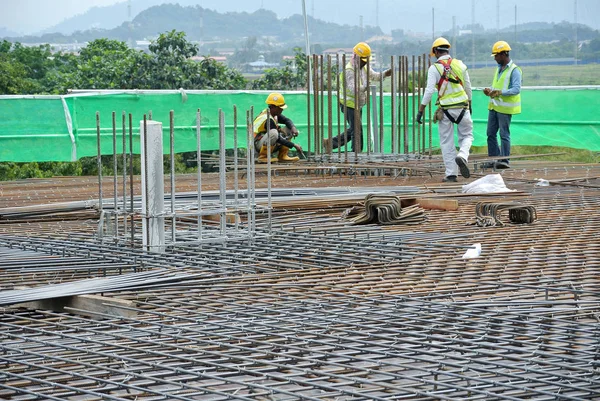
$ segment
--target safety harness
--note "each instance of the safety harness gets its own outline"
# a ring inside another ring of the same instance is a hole
[[[460,78],[451,68],[452,58],[445,59],[439,60],[438,59],[437,63],[441,64],[443,68],[440,79],[438,82],[438,89],[442,86],[445,81],[463,86],[463,82]],[[459,124],[462,120],[467,109],[463,108],[457,119],[455,120],[446,109],[442,107],[443,112],[450,121],[455,124]]]

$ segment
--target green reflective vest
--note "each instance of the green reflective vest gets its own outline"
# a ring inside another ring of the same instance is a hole
[[[443,60],[438,60],[434,65],[442,77],[436,86],[438,90],[438,103],[444,107],[450,107],[454,105],[463,105],[469,101],[468,96],[462,83],[464,82],[464,71],[466,70],[466,66],[459,60],[451,59],[450,66],[451,72],[454,77],[458,78],[459,82],[451,82],[444,74],[445,65],[441,62],[449,59],[445,59]]]
[[[521,114],[521,98],[520,94],[509,96],[501,95],[495,98],[490,98],[488,106],[488,110],[494,110],[500,113],[507,114]],[[512,63],[509,67],[504,70],[499,75],[499,70],[497,67],[492,85],[492,89],[503,90],[508,90],[511,75],[514,69],[519,68],[519,72],[521,69],[516,64]]]

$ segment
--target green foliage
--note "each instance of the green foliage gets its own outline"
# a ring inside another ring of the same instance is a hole
[[[45,89],[42,83],[45,76],[55,65],[55,61],[51,54],[49,45],[42,45],[35,47],[26,47],[18,43],[13,44],[4,40],[0,44],[0,94],[27,94],[46,93]]]

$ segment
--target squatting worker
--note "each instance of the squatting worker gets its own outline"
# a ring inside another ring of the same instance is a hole
[[[473,140],[473,124],[471,116],[471,103],[472,95],[470,79],[467,68],[463,62],[450,56],[449,51],[451,45],[445,38],[441,37],[433,42],[430,55],[436,57],[437,61],[430,66],[427,77],[427,85],[420,105],[416,119],[418,123],[422,124],[423,113],[426,107],[430,102],[433,95],[437,90],[437,100],[435,104],[439,106],[434,116],[434,122],[438,121],[438,128],[441,148],[445,169],[445,176],[442,182],[456,182],[458,170],[464,178],[470,177],[470,172],[467,164],[470,150]],[[454,139],[454,125],[457,125],[459,150],[457,154]]]
[[[346,131],[331,139],[322,140],[324,149],[328,154],[333,149],[343,146],[348,142],[352,142],[351,151],[362,151],[363,145],[362,122],[362,107],[366,104],[367,98],[367,73],[371,82],[378,82],[383,74],[383,78],[391,76],[392,71],[389,69],[382,73],[375,72],[370,66],[368,62],[372,52],[370,46],[364,42],[360,42],[354,46],[351,59],[346,65],[344,70],[340,74],[340,85],[343,86],[340,96],[340,109],[345,115],[348,126]],[[359,112],[358,119],[358,126],[355,126],[355,113]],[[357,132],[358,144],[354,143],[355,129]],[[355,79],[355,69],[358,69],[358,83]],[[358,86],[358,99],[355,99],[356,89]]]
[[[272,158],[270,162],[294,162],[300,159],[296,156],[292,157],[288,156],[289,148],[295,148],[299,153],[303,152],[301,146],[292,142],[290,140],[298,135],[298,131],[291,119],[287,118],[282,114],[283,110],[287,108],[283,95],[279,93],[272,93],[267,96],[266,102],[268,108],[262,111],[255,119],[253,123],[254,139],[254,143],[255,151],[259,153],[256,161],[259,163],[268,163],[268,146],[270,146],[272,155],[277,153],[277,158]]]
[[[492,47],[492,56],[498,64],[493,78],[492,87],[484,89],[484,94],[490,97],[488,108],[487,136],[488,156],[499,156],[504,157],[495,163],[491,162],[484,164],[484,167],[509,168],[510,142],[510,124],[513,115],[521,113],[521,95],[522,71],[511,59],[509,53],[511,49],[508,43],[504,41],[498,41]],[[497,135],[500,131],[500,147],[498,144]]]

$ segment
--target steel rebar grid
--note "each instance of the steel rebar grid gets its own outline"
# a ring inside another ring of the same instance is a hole
[[[479,399],[493,395],[498,399],[519,399],[520,395],[546,395],[546,399],[582,399],[598,392],[598,381],[588,362],[595,352],[571,351],[571,356],[562,355],[566,351],[551,345],[533,349],[537,362],[517,356],[531,354],[528,340],[539,337],[540,325],[536,322],[517,320],[514,329],[502,327],[504,312],[491,312],[496,325],[489,328],[489,318],[476,309],[467,314],[471,320],[466,322],[459,316],[469,309],[412,300],[388,299],[382,294],[359,294],[348,298],[347,288],[330,289],[325,293],[304,288],[299,292],[292,286],[288,291],[280,287],[277,294],[246,288],[238,295],[233,287],[200,295],[190,294],[183,301],[179,292],[174,291],[168,312],[153,312],[154,307],[165,311],[165,304],[139,303],[147,314],[148,327],[139,327],[142,321],[130,320],[129,324],[102,323],[114,329],[107,332],[94,328],[78,326],[77,336],[62,335],[66,340],[111,345],[111,359],[122,361],[121,352],[137,352],[136,366],[149,366],[145,358],[169,358],[181,361],[171,375],[186,373],[184,366],[188,361],[205,366],[201,374],[196,369],[191,377],[210,378],[206,366],[251,378],[255,369],[266,365],[272,368],[258,371],[263,377],[275,369],[287,370],[286,382],[300,385],[298,396],[310,385],[326,392],[315,380],[301,379],[302,375],[341,380],[343,385],[334,387],[339,395],[375,398],[389,397],[389,393],[446,399]],[[89,353],[90,346],[65,346],[55,342],[39,344],[47,353],[49,346]],[[228,375],[218,377],[226,382],[253,387],[253,382],[240,382]],[[598,332],[590,337],[588,349],[596,351],[598,345]],[[103,353],[92,351],[85,359],[102,357]],[[558,339],[565,337],[560,328],[553,328]],[[227,358],[237,362],[233,371],[228,367]],[[271,383],[271,393],[279,394],[277,383]],[[26,331],[49,335],[35,327]],[[114,337],[108,342],[86,339]],[[60,323],[56,326],[75,327],[75,323]],[[143,346],[123,345],[123,339]],[[588,330],[578,322],[576,332]],[[219,363],[204,359],[211,356],[217,358]],[[561,394],[552,393],[552,388],[559,387]],[[293,375],[294,366],[299,366],[298,375]],[[20,331],[23,327],[4,324]],[[468,338],[455,337],[469,332]],[[30,334],[26,340],[37,342]],[[503,395],[503,391],[512,391],[512,395]],[[86,319],[72,318],[82,323]],[[518,335],[530,338],[518,340]],[[171,370],[161,364],[161,370]],[[342,377],[336,371],[345,372]]]

